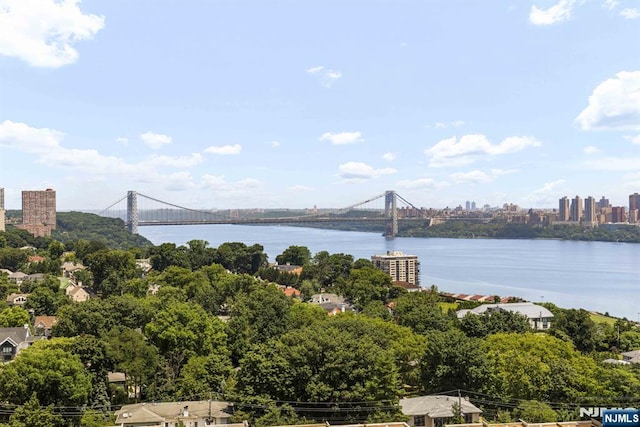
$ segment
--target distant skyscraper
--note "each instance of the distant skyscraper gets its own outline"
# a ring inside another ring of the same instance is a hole
[[[596,203],[595,198],[590,196],[585,199],[584,210],[584,221],[592,224],[597,222],[596,209]]]
[[[598,203],[598,208],[602,209],[605,208],[610,207],[609,199],[606,199],[603,195],[602,197]]]
[[[578,196],[577,196],[571,200],[570,213],[569,221],[578,222],[582,219],[583,210],[582,199]]]
[[[374,266],[391,276],[392,281],[398,281],[407,282],[415,285],[419,285],[419,273],[420,273],[418,257],[415,255],[407,255],[399,251],[389,251],[384,255],[375,255],[370,258]]]
[[[477,202],[473,201],[471,203],[471,210],[474,211],[477,209],[476,203]]]
[[[629,196],[629,210],[639,209],[640,211],[640,196],[637,192],[630,195]]]
[[[569,201],[569,199],[565,196],[560,199],[559,200],[559,211],[558,220],[561,221],[568,221],[570,216]]]
[[[612,217],[611,222],[616,223],[622,223],[626,222],[625,206],[615,206],[613,207],[612,208]]]
[[[472,210],[471,209],[471,202],[467,200],[465,203],[465,209],[468,211]]]
[[[0,231],[5,231],[5,218],[4,199],[4,188],[0,188]]]
[[[50,188],[44,191],[22,191],[22,208],[23,222],[20,228],[24,229],[37,236],[46,236],[50,235],[52,230],[56,228],[56,192]]]

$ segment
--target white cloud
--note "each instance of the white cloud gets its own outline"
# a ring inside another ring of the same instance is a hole
[[[0,54],[12,57],[17,57],[35,67],[59,67],[73,63],[78,59],[78,53],[73,46],[77,41],[92,39],[98,31],[104,28],[104,17],[82,13],[78,6],[79,0],[0,0]]]
[[[398,181],[397,185],[399,189],[400,188],[411,190],[420,189],[433,189],[441,187],[447,184],[437,181],[432,178],[420,178],[413,180],[404,180]]]
[[[200,153],[194,153],[189,156],[180,156],[176,157],[168,156],[151,156],[149,160],[152,164],[159,166],[166,166],[180,168],[188,168],[199,164],[203,162],[204,158]]]
[[[354,162],[352,161],[339,165],[338,177],[346,181],[358,181],[372,179],[384,175],[396,173],[396,170],[392,168],[386,168],[376,169],[366,163],[360,162]]]
[[[640,9],[636,8],[626,8],[620,11],[620,16],[621,16],[627,19],[635,19],[640,18]]]
[[[594,90],[588,101],[588,106],[577,116],[575,120],[582,130],[640,130],[640,71],[623,71],[616,74],[615,78],[608,79],[598,85]]]
[[[313,188],[308,186],[302,185],[295,185],[287,188],[288,191],[309,191],[313,190]]]
[[[271,146],[274,148],[280,147],[280,145],[281,145],[279,141],[275,141],[275,140],[271,142]]]
[[[127,137],[119,137],[115,139],[115,141],[126,146],[126,144],[127,146],[129,141]]]
[[[523,197],[523,200],[534,203],[539,206],[557,205],[558,196],[559,190],[564,184],[566,180],[560,179],[545,183],[542,187],[535,190],[531,193]]]
[[[612,171],[636,171],[640,162],[640,157],[599,157],[585,161],[584,166],[589,170]]]
[[[495,177],[507,175],[519,172],[519,170],[517,169],[491,169],[491,175]]]
[[[467,123],[461,120],[454,120],[456,121],[446,122],[437,122],[432,125],[427,125],[424,127],[428,128],[445,129],[453,127],[458,127],[463,126]]]
[[[140,139],[148,146],[153,149],[157,149],[172,142],[172,138],[167,135],[154,133],[154,132],[149,131],[140,135]]]
[[[571,12],[577,0],[559,0],[558,3],[546,9],[540,9],[534,5],[532,6],[529,17],[530,22],[536,25],[550,25],[568,20],[571,18]]]
[[[261,181],[251,178],[247,178],[233,182],[234,181],[227,181],[224,176],[220,176],[205,174],[202,178],[202,184],[203,188],[215,191],[215,192],[228,195],[233,195],[244,194],[254,192],[264,185]]]
[[[185,171],[181,171],[183,172],[178,172],[165,176],[163,185],[165,190],[172,191],[182,191],[194,188],[195,186],[193,179],[190,173]]]
[[[125,178],[136,182],[157,183],[164,185],[185,176],[184,172],[168,175],[160,174],[156,168],[160,166],[185,167],[192,166],[200,162],[202,156],[198,154],[182,157],[152,156],[137,163],[130,163],[121,158],[113,156],[106,156],[94,149],[71,149],[60,145],[64,138],[64,134],[57,130],[46,128],[35,128],[23,123],[19,123],[6,120],[0,124],[0,147],[18,150],[35,156],[35,162],[49,167],[64,169],[69,172],[79,172],[85,174],[89,172],[98,177],[110,177]],[[181,182],[187,182],[185,178]]]
[[[457,166],[473,163],[480,156],[489,156],[500,155],[518,152],[530,147],[536,147],[542,144],[532,136],[513,136],[505,138],[500,144],[492,144],[485,135],[477,134],[463,135],[459,140],[455,137],[442,140],[424,151],[430,158],[429,165],[435,167]]]
[[[396,156],[395,153],[389,152],[386,153],[382,155],[382,157],[384,160],[391,161],[395,160]]]
[[[310,75],[315,76],[323,87],[330,88],[335,82],[342,77],[342,73],[328,68],[324,66],[316,66],[307,69],[306,72]]]
[[[462,173],[455,173],[451,174],[451,178],[454,183],[487,183],[493,181],[493,178],[485,173],[479,170],[475,170],[470,172]]]
[[[235,145],[214,146],[210,146],[203,150],[207,153],[219,155],[236,155],[240,153],[243,147],[239,144],[233,144]]]
[[[359,142],[364,142],[364,139],[362,137],[361,132],[344,132],[338,133],[326,132],[318,139],[321,141],[329,141],[335,145],[340,145],[351,144]]]
[[[596,154],[600,152],[600,150],[598,147],[594,146],[586,146],[585,148],[584,146],[583,152],[588,155]]]
[[[620,3],[616,0],[605,0],[602,6],[610,10],[614,10],[619,4]]]
[[[624,137],[629,140],[634,144],[636,144],[640,145],[640,134],[634,136],[630,136]]]

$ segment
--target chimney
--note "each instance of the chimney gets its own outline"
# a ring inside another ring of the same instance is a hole
[[[188,408],[190,407],[186,406],[183,409],[183,417],[189,417],[189,413]]]

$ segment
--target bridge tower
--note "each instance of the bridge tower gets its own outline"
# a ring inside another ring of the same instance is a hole
[[[138,234],[138,220],[137,197],[137,191],[128,191],[127,196],[127,227],[130,233],[134,234]]]
[[[385,192],[385,216],[387,219],[386,228],[384,236],[387,237],[397,237],[398,231],[397,199],[396,192],[391,190]]]

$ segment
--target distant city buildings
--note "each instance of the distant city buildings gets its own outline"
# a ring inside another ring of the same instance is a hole
[[[415,255],[407,255],[400,251],[387,251],[387,253],[383,255],[375,255],[370,258],[375,268],[379,269],[391,276],[392,281],[397,282],[406,282],[415,285],[420,285],[419,280],[420,270],[418,257]]]
[[[5,217],[4,198],[4,188],[0,188],[0,231],[5,231]]]
[[[56,228],[56,192],[52,189],[48,189],[43,191],[22,191],[22,212],[23,222],[18,227],[27,231],[38,237],[51,235],[51,231]]]

